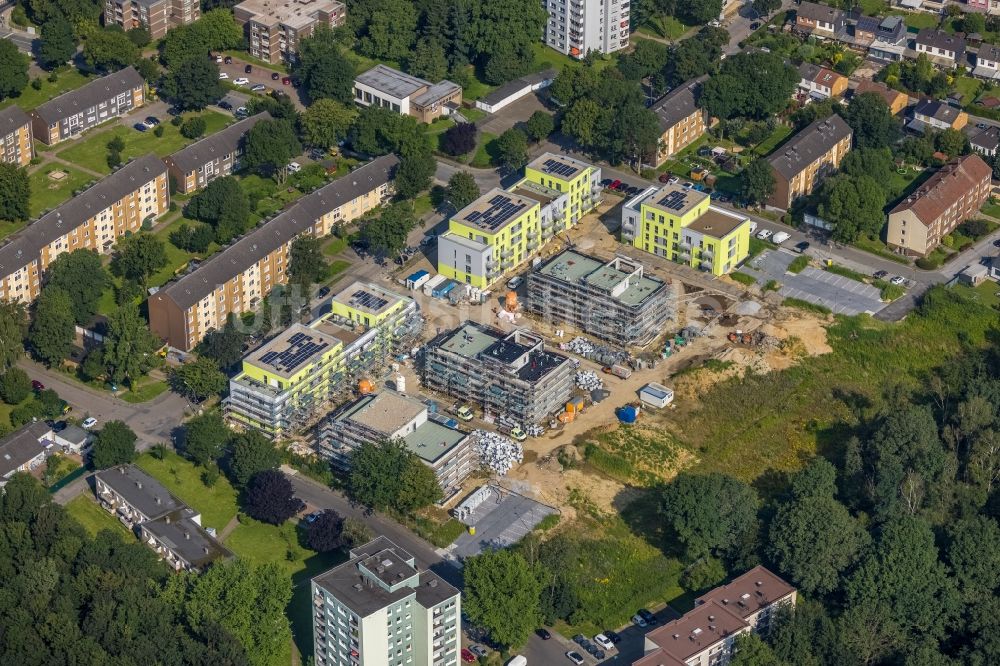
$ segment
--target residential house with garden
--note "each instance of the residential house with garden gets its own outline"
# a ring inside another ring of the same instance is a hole
[[[320,237],[330,234],[338,226],[357,218],[388,200],[394,192],[392,185],[399,159],[390,154],[378,158],[300,199],[292,206],[254,229],[193,270],[164,286],[149,299],[150,329],[174,348],[187,351],[195,347],[209,330],[219,330],[224,326],[229,315],[253,311],[275,286],[286,284],[290,247],[295,238],[305,233]]]
[[[75,90],[68,92],[38,106],[31,113],[33,138],[49,145],[53,145],[103,123],[129,113],[145,104],[145,81],[132,66],[94,80]]]
[[[830,69],[812,63],[804,62],[798,68],[800,78],[799,89],[802,94],[817,100],[823,100],[831,98],[840,98],[848,91],[848,78]]]
[[[205,187],[214,179],[231,174],[239,167],[239,159],[242,155],[245,136],[259,121],[272,119],[266,111],[235,123],[164,158],[172,181],[177,191],[183,194],[194,192]]]
[[[645,635],[644,656],[633,662],[633,666],[663,666],[667,664],[681,666],[725,666],[731,659],[736,638],[750,632],[765,634],[777,610],[783,607],[793,607],[797,600],[797,590],[763,566],[757,566],[729,583],[714,589],[695,600],[694,608],[679,618],[649,632]]]
[[[904,93],[891,88],[882,83],[871,81],[866,79],[859,82],[854,92],[854,98],[861,94],[870,93],[875,93],[882,97],[888,106],[893,115],[897,115],[903,112],[907,108],[910,98]]]
[[[767,158],[773,174],[775,185],[773,193],[767,202],[770,207],[787,210],[798,197],[811,194],[825,177],[837,169],[843,158],[851,150],[853,133],[849,125],[836,113],[827,118],[815,121],[799,132]]]
[[[977,127],[967,126],[970,143],[972,149],[983,155],[990,157],[995,157],[1000,146],[1000,128],[993,126],[989,126],[985,129],[981,129]]]
[[[958,225],[974,216],[988,199],[991,190],[992,168],[977,155],[971,154],[956,159],[943,166],[918,188],[895,206],[888,214],[887,235],[887,244],[894,251],[908,256],[925,257],[933,251],[945,236],[953,231]]]
[[[0,161],[20,166],[26,166],[30,163],[34,153],[31,118],[21,109],[17,105],[12,105],[0,111]]]
[[[163,162],[152,153],[132,161],[12,236],[0,249],[0,299],[30,303],[39,295],[44,271],[60,254],[81,249],[90,249],[102,254],[110,254],[119,238],[129,233],[135,233],[167,211],[169,206],[167,169]]]
[[[960,130],[968,125],[968,114],[960,109],[940,101],[932,100],[922,100],[913,107],[913,117],[907,124],[907,128],[921,134],[929,130],[942,131],[950,129]]]
[[[925,28],[920,31],[914,40],[914,49],[918,55],[923,54],[927,55],[931,62],[941,67],[950,68],[965,64],[966,41],[963,37],[936,29]]]
[[[975,56],[975,66],[972,72],[974,76],[991,81],[1000,78],[1000,46],[992,44],[982,43],[979,47]]]
[[[843,11],[826,5],[805,1],[800,4],[796,10],[795,28],[798,32],[821,39],[833,39],[840,35],[845,35],[846,16]]]
[[[424,123],[430,123],[440,117],[449,115],[459,109],[462,103],[462,87],[445,79],[436,84],[380,64],[357,76],[354,82],[354,95],[355,103],[362,107],[373,106],[385,108],[402,115],[409,115]]]
[[[873,40],[868,46],[868,57],[874,60],[890,62],[901,61],[905,56],[908,45],[908,34],[907,27],[901,16],[888,16],[880,20]]]
[[[0,493],[4,486],[15,473],[30,471],[36,468],[44,462],[53,444],[54,435],[51,428],[43,421],[35,421],[23,426],[0,438]]]
[[[678,86],[654,102],[650,109],[656,115],[660,126],[661,136],[658,142],[655,157],[645,158],[659,166],[698,139],[705,133],[709,120],[707,111],[697,104],[701,87],[708,77],[701,76]]]

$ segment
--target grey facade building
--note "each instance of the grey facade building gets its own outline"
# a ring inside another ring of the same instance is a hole
[[[424,385],[431,389],[478,404],[485,411],[512,419],[524,425],[540,423],[564,407],[574,388],[575,365],[567,356],[545,349],[541,336],[526,329],[519,329],[509,333],[469,320],[458,329],[441,334],[425,346],[423,365]]]
[[[350,454],[363,444],[397,439],[434,471],[445,495],[457,488],[478,465],[469,434],[435,421],[429,416],[426,404],[418,399],[392,391],[384,391],[377,394],[363,396],[334,413],[319,427],[316,442],[317,452],[342,470],[348,468]]]
[[[48,145],[55,144],[105,122],[126,114],[144,105],[145,82],[133,66],[94,80],[79,88],[59,96],[39,106],[31,112],[33,137]]]
[[[101,506],[136,534],[176,571],[200,570],[218,560],[231,558],[233,554],[220,544],[201,526],[201,515],[171,494],[161,483],[135,465],[120,465],[94,474],[95,492]]]
[[[311,579],[315,666],[459,666],[461,642],[461,592],[432,571],[418,571],[413,556],[382,535],[363,546],[350,550],[350,560]]]
[[[669,284],[647,273],[640,262],[619,255],[608,262],[571,250],[566,250],[528,274],[526,309],[548,321],[569,325],[614,344],[643,346],[662,334],[675,313],[674,296]]]
[[[216,178],[229,175],[239,167],[239,159],[242,155],[244,137],[259,121],[272,119],[270,114],[265,111],[228,126],[222,130],[186,147],[164,159],[178,192],[189,193],[203,188]]]
[[[544,43],[555,50],[578,59],[584,59],[591,51],[607,54],[629,47],[630,0],[543,0],[543,7],[549,15],[543,38]]]

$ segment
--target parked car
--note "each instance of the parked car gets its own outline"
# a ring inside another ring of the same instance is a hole
[[[289,85],[293,82],[292,81],[290,77],[283,77],[281,80],[283,85]]]
[[[175,105],[168,108],[167,110],[167,114],[173,116],[178,116],[183,112],[181,108]]]
[[[238,117],[245,117],[249,115],[247,108],[243,106],[236,109],[235,114]]]
[[[41,391],[45,389],[44,384],[37,380],[32,380],[31,383],[32,390],[37,391]]]
[[[582,642],[586,640],[586,637],[582,634],[576,634],[572,639],[572,641],[578,644],[582,644]]]
[[[781,231],[774,234],[772,238],[772,242],[776,244],[780,244],[789,239],[791,235],[786,232]]]
[[[658,181],[665,184],[669,182],[671,175],[667,172],[665,172],[658,177]]]
[[[223,100],[218,103],[219,107],[226,110],[231,110],[232,108],[232,104],[224,100]]]
[[[246,64],[244,70],[244,72],[248,74],[252,72],[252,65],[248,64]]]
[[[621,636],[616,632],[612,630],[606,630],[602,633],[614,644],[617,645],[621,640]]]
[[[999,248],[1000,248],[1000,239],[993,241],[993,246]]]
[[[751,221],[749,227],[749,232],[751,235],[755,233],[758,227],[758,223],[755,221]]]
[[[631,619],[632,623],[639,627],[645,628],[647,624],[644,618],[638,614],[635,614]]]
[[[761,26],[761,22],[757,21],[755,21],[750,24],[750,29],[754,31],[759,29]]]
[[[601,648],[608,650],[613,649],[614,645],[612,641],[604,634],[599,634],[594,637],[593,642]]]
[[[256,92],[261,92],[266,90],[268,88],[263,84],[256,84],[251,87],[251,91]]]
[[[880,270],[873,273],[873,277],[876,279],[883,279],[887,277],[888,276],[888,272],[884,270]]]
[[[575,651],[567,651],[565,654],[568,659],[575,664],[579,666],[585,663],[585,661],[582,655]]]
[[[219,75],[219,79],[222,80],[228,80],[229,78],[229,74],[225,72],[220,72]]]
[[[762,229],[761,231],[757,233],[756,237],[761,240],[767,240],[773,235],[772,231],[766,229]]]
[[[536,630],[536,634],[543,640],[550,640],[552,637],[551,633],[547,629],[543,627]]]
[[[656,619],[653,613],[647,609],[643,608],[637,612],[647,623],[651,625],[656,623]]]
[[[297,173],[302,170],[302,166],[297,162],[292,161],[288,166],[288,173]]]
[[[472,645],[468,648],[471,652],[479,657],[485,657],[489,654],[489,650],[485,647],[480,645]]]
[[[147,116],[144,121],[147,126],[154,127],[160,124],[160,120],[154,116]]]
[[[240,86],[245,86],[249,85],[249,81],[250,80],[245,77],[239,77],[233,81],[234,84]]]
[[[507,285],[508,289],[514,290],[518,288],[523,282],[523,278],[520,276],[515,276],[508,280]]]
[[[621,181],[616,179],[611,182],[608,186],[609,189],[616,190],[621,183]]]
[[[277,72],[272,72],[271,75],[271,80],[276,81],[280,79],[281,78],[279,73]]]
[[[673,176],[668,179],[668,184],[677,184],[679,181],[679,177],[675,176]]]
[[[221,55],[216,55],[215,58],[215,62],[218,64],[222,64],[223,62],[223,56]]]
[[[463,662],[468,663],[474,663],[478,661],[478,658],[469,650],[464,647],[461,651],[461,658]]]
[[[88,417],[81,423],[82,427],[86,429],[90,429],[97,425],[97,419],[93,417]]]
[[[905,285],[906,281],[905,277],[899,276],[894,276],[890,281],[891,285],[901,286]]]
[[[136,123],[133,125],[134,129],[139,130],[137,131],[143,132],[147,131],[149,128],[144,124],[140,122],[141,123]]]
[[[225,64],[232,64],[233,60],[231,56],[225,56],[224,61]]]
[[[304,519],[307,524],[312,524],[319,516],[321,512],[314,512],[307,515]]]
[[[985,123],[977,123],[976,127],[982,130],[988,129],[988,125]]]
[[[331,288],[327,286],[322,288],[316,293],[319,298],[324,298],[331,293]]]
[[[794,249],[796,252],[801,254],[806,252],[810,247],[810,243],[806,241],[803,241],[795,245]]]

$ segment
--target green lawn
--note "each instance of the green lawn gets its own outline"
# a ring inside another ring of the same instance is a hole
[[[991,217],[995,218],[1000,219],[1000,203],[989,202],[981,208],[981,212]]]
[[[142,454],[137,461],[137,465],[158,480],[180,499],[202,513],[202,526],[215,528],[220,532],[237,513],[237,492],[225,477],[220,477],[211,488],[205,486],[201,479],[202,469],[172,451],[167,451],[162,461],[149,452]]]
[[[491,145],[497,136],[487,132],[480,132],[479,141],[474,155],[470,163],[471,167],[482,168],[489,168],[492,164]]]
[[[335,256],[348,247],[349,239],[334,236],[323,248],[323,252],[326,256],[331,257]]]
[[[757,155],[766,155],[772,151],[788,137],[792,134],[793,129],[790,125],[782,124],[778,124],[773,133],[763,141],[757,145],[754,151]]]
[[[151,400],[163,393],[169,389],[167,382],[147,377],[140,381],[135,389],[120,392],[117,397],[129,403],[136,404],[146,402]]]
[[[156,137],[153,131],[140,132],[130,127],[125,127],[116,123],[86,134],[86,138],[72,142],[71,146],[58,152],[59,157],[88,169],[106,174],[112,172],[107,163],[107,143],[115,136],[121,137],[125,143],[125,149],[122,153],[122,159],[128,160],[151,152],[161,157],[171,154],[195,141],[182,137],[178,128],[167,122],[163,122],[164,132],[162,137]],[[223,114],[208,111],[201,114],[207,125],[204,136],[217,132],[226,126],[232,118]],[[185,114],[186,117],[199,114]]]
[[[691,27],[684,24],[679,20],[672,16],[653,16],[637,29],[637,32],[647,34],[656,37],[671,40],[677,40],[687,32]]]
[[[30,110],[60,95],[80,87],[86,83],[91,78],[82,74],[74,68],[67,66],[57,70],[57,81],[53,83],[49,82],[46,75],[40,78],[42,84],[40,89],[36,90],[30,85],[25,88],[18,97],[10,98],[0,103],[0,108],[6,107],[15,104],[25,110]],[[45,146],[40,142],[38,146]]]
[[[884,14],[888,7],[888,3],[884,0],[860,0],[857,6],[861,9],[863,14],[867,16],[880,16]]]
[[[970,76],[962,76],[956,78],[952,86],[953,90],[962,94],[962,105],[971,104],[982,88],[982,82]]]
[[[881,239],[868,236],[862,236],[855,241],[853,245],[858,248],[884,258],[903,264],[907,264],[910,262],[905,258],[892,252],[888,248]]]
[[[32,217],[37,217],[45,210],[52,210],[72,197],[75,191],[82,189],[89,183],[97,180],[98,178],[83,171],[58,164],[49,164],[41,167],[29,176],[30,190],[29,212]],[[1,223],[0,228],[0,237],[7,235],[17,229],[7,229],[9,223]],[[61,172],[66,175],[60,180],[54,180],[48,176],[52,172]]]
[[[939,16],[929,13],[919,12],[911,13],[895,12],[894,10],[893,14],[903,14],[905,24],[909,27],[917,29],[934,28],[938,26],[939,20]]]
[[[955,285],[953,288],[955,292],[972,300],[988,307],[993,308],[1000,307],[1000,294],[997,283],[989,280],[976,287],[971,287],[964,285]]]
[[[84,494],[80,495],[66,504],[66,511],[78,521],[91,536],[95,536],[100,530],[107,529],[129,535],[133,535],[123,524],[97,504],[96,500],[91,496],[89,490]]]
[[[465,108],[461,109],[461,114],[470,122],[475,123],[489,115],[484,111],[474,107],[470,108]]]

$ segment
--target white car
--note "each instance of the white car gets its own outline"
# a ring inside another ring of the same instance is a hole
[[[603,634],[599,634],[594,637],[593,642],[603,649],[609,651],[613,649],[614,645],[610,639]]]
[[[756,237],[761,240],[767,240],[772,236],[773,232],[767,229],[763,229],[757,233]]]
[[[791,234],[782,231],[777,233],[773,235],[772,241],[776,244],[780,244],[789,239]]]
[[[219,75],[219,79],[222,80],[227,80],[230,78],[229,77],[228,73],[224,72],[220,72]]]
[[[297,162],[291,162],[288,166],[288,173],[297,173],[302,169],[301,165]]]
[[[216,63],[218,64],[222,64],[223,62],[223,56],[221,55],[216,55],[215,60]]]
[[[236,85],[241,86],[245,86],[249,84],[250,82],[248,78],[244,77],[241,77],[236,79],[232,82]]]
[[[891,285],[901,286],[905,284],[906,282],[905,278],[901,276],[894,276],[890,281]]]
[[[585,663],[583,656],[579,653],[575,651],[569,651],[564,654],[570,661],[579,666]]]
[[[646,627],[647,625],[646,620],[636,613],[631,619],[632,623],[639,627]]]
[[[267,90],[267,87],[263,84],[255,84],[255,85],[251,87],[251,90],[255,92],[259,92]]]
[[[756,221],[751,221],[749,227],[749,232],[751,235],[755,233],[758,227],[758,225]]]
[[[88,417],[81,423],[82,427],[86,429],[90,429],[97,425],[97,419],[93,417]]]
[[[522,284],[523,280],[522,276],[514,276],[508,281],[506,285],[508,289],[515,290]]]

